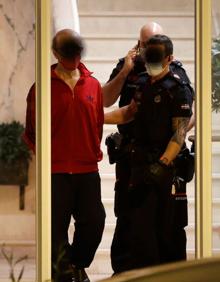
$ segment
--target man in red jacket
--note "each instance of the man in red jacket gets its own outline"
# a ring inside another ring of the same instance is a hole
[[[52,45],[53,53],[59,62],[51,67],[51,131],[52,153],[52,247],[52,262],[55,267],[52,272],[52,277],[59,281],[65,282],[90,281],[83,268],[90,266],[101,239],[104,227],[105,213],[101,200],[100,181],[97,162],[103,158],[100,148],[104,115],[101,88],[99,83],[80,61],[83,48],[82,39],[73,30],[65,29],[55,35]],[[35,151],[35,86],[33,85],[30,90],[27,99],[26,130],[25,128],[24,141]],[[68,241],[68,232],[71,216],[75,219],[75,231],[72,245]]]

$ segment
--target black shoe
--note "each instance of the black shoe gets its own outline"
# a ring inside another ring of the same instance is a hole
[[[53,280],[51,281],[56,282],[72,282],[72,279],[74,275],[74,271],[72,265],[68,265],[68,266],[64,268],[63,266],[62,272],[60,269],[58,272],[54,272],[53,275]]]
[[[85,268],[80,269],[75,267],[74,265],[73,267],[73,273],[72,282],[90,282],[90,281],[87,274],[86,273],[84,269]]]

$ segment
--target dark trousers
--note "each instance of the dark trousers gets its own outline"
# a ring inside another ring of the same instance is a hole
[[[188,225],[188,203],[186,191],[186,182],[184,181],[179,180],[178,183],[175,183],[175,188],[176,190],[174,196],[173,194],[174,207],[174,211],[173,226],[172,230],[173,244],[172,253],[171,257],[173,261],[184,260],[186,260],[187,256],[186,249],[187,238],[186,237],[186,232],[184,228]]]
[[[52,259],[53,267],[52,276],[54,277],[56,272],[57,276],[62,277],[62,273],[68,273],[68,268],[70,264],[73,264],[80,268],[88,267],[92,261],[99,244],[101,240],[104,227],[105,217],[105,212],[101,201],[100,178],[98,172],[93,173],[73,174],[52,174]],[[72,244],[70,246],[68,239],[68,230],[71,218],[73,216],[75,223],[75,230]],[[64,281],[64,278],[61,278],[57,281]]]
[[[130,240],[129,233],[130,235],[131,221],[131,213],[129,197],[129,182],[131,171],[129,159],[126,158],[116,163],[116,173],[115,194],[114,209],[115,215],[117,219],[116,221],[116,225],[111,246],[111,263],[113,271],[117,273],[125,271],[131,268],[131,261]]]
[[[174,261],[186,259],[186,236],[184,228],[187,224],[187,200],[181,201],[176,197],[171,195],[171,187],[165,187],[161,190],[153,186],[146,186],[143,182],[136,191],[129,191],[129,181],[131,173],[131,168],[128,160],[122,160],[116,164],[115,204],[115,214],[117,218],[115,230],[111,248],[111,261],[113,270],[117,273],[134,268]]]

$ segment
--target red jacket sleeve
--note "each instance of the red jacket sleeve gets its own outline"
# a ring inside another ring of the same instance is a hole
[[[35,85],[33,85],[30,90],[27,97],[26,102],[27,100],[26,118],[25,131],[23,135],[23,139],[30,149],[35,153],[35,146],[36,142],[35,137],[36,139],[35,126],[36,128],[35,121]]]

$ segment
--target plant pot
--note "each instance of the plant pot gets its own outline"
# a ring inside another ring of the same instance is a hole
[[[28,161],[24,159],[20,159],[13,162],[14,163],[9,164],[4,161],[0,160],[0,185],[18,185],[20,189],[20,194],[19,198],[20,202],[19,206],[22,211],[24,208],[25,186],[28,184],[28,171],[29,163]]]
[[[1,170],[0,179],[0,184],[3,185],[25,185],[25,187],[28,183],[28,167],[29,165],[27,161],[22,159],[20,160],[15,161],[11,164],[8,164],[1,160],[0,161],[0,172]]]

